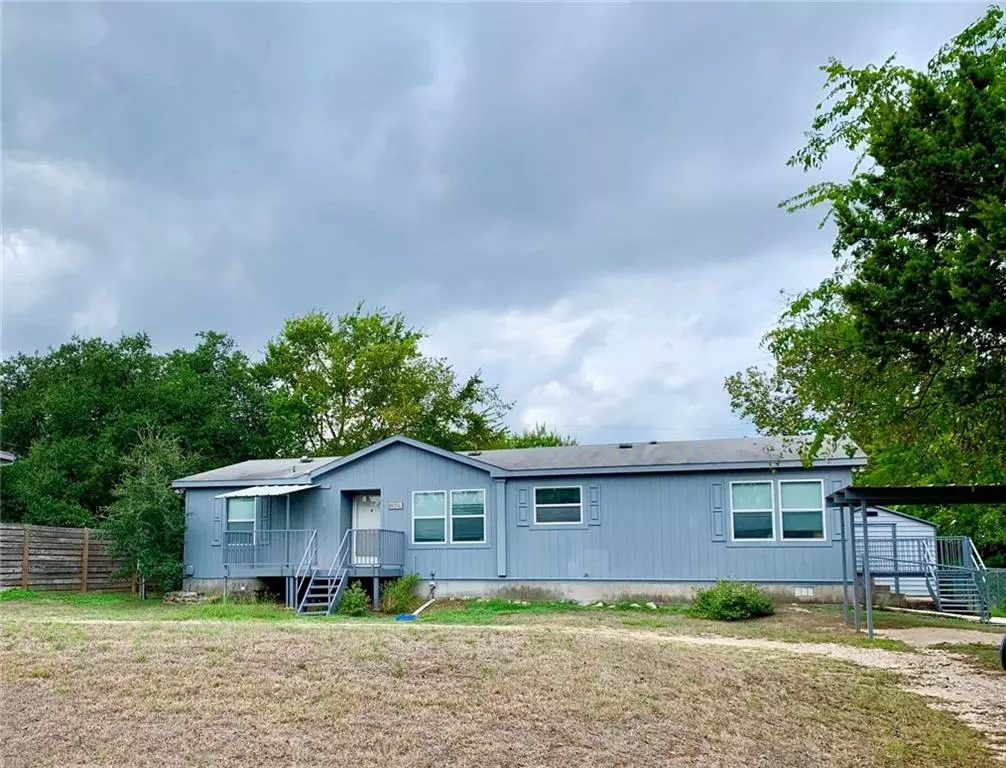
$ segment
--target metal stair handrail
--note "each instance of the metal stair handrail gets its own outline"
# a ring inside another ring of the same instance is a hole
[[[327,575],[331,578],[338,568],[344,568],[349,554],[349,539],[353,529],[346,529],[336,553],[328,570]]]
[[[922,546],[926,576],[926,586],[929,593],[934,602],[934,606],[937,611],[941,611],[940,601],[939,580],[937,571],[935,554],[928,541],[923,541]]]
[[[985,564],[972,539],[968,536],[967,541],[971,564],[972,577],[978,592],[980,604],[980,617],[982,622],[989,622],[991,618],[991,599]]]
[[[294,575],[295,584],[294,599],[297,606],[297,613],[301,612],[315,574],[317,570],[314,566],[317,558],[317,529],[313,530]],[[308,579],[307,588],[303,590],[303,596],[298,604],[296,595],[301,594],[301,589],[304,579]]]
[[[328,571],[328,584],[326,613],[331,614],[335,604],[344,590],[348,575],[348,560],[352,549],[351,542],[352,528],[346,530],[336,554]]]
[[[972,563],[976,569],[984,571],[987,570],[985,564],[972,539],[968,536],[968,542],[970,549],[971,559]]]
[[[295,579],[300,580],[312,566],[316,560],[316,549],[317,529],[313,529],[295,573]]]

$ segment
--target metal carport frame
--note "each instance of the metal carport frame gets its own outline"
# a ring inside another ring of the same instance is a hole
[[[869,533],[867,511],[869,506],[914,505],[928,505],[949,506],[965,504],[1006,504],[1006,485],[946,485],[942,486],[869,486],[859,487],[847,486],[829,494],[826,499],[830,506],[839,506],[842,549],[843,575],[843,616],[848,624],[848,554],[846,530],[846,509],[848,513],[852,547],[855,626],[858,632],[860,626],[858,588],[856,581],[855,540],[855,509],[859,508],[862,514],[863,536],[863,576],[866,618],[868,638],[872,640],[874,635],[869,548]]]

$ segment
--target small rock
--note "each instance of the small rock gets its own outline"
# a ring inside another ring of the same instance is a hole
[[[647,608],[652,610],[656,610],[657,609],[657,605],[653,602],[647,602],[646,605]]]
[[[630,603],[629,607],[633,609],[637,609],[641,607],[640,604],[636,603]]]
[[[203,600],[201,593],[190,591],[175,591],[164,594],[164,602],[173,603],[197,603]]]
[[[597,608],[603,608],[605,604],[603,602],[599,601],[595,603],[594,603],[592,607]]]

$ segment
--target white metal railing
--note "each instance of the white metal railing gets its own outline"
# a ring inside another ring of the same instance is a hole
[[[294,575],[294,582],[295,586],[294,599],[296,602],[296,596],[300,594],[305,579],[313,580],[314,574],[316,570],[315,566],[317,558],[317,530],[313,530]],[[298,611],[303,606],[298,604]],[[302,593],[306,596],[307,590]]]
[[[972,540],[968,537],[968,542],[970,546],[970,550],[971,560],[974,567],[979,570],[986,570],[985,564]]]
[[[347,529],[334,558],[328,572],[328,581],[326,613],[330,614],[345,588],[349,571],[347,562],[352,549],[351,542],[352,529]]]
[[[937,571],[936,555],[927,541],[922,548],[923,558],[923,563],[926,573],[925,580],[926,586],[936,610],[940,611],[940,604],[939,581]]]

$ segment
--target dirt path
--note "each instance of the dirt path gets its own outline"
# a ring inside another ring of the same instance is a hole
[[[877,634],[881,636],[902,641],[916,648],[925,648],[936,645],[945,644],[975,644],[996,646],[1000,644],[1002,636],[995,633],[976,630],[952,628],[924,627],[919,627],[898,630],[894,629],[878,630]]]

